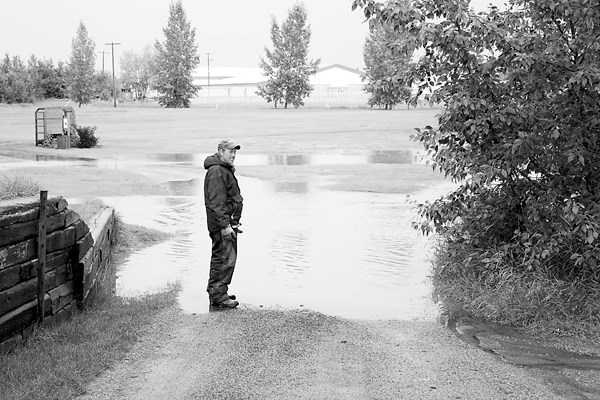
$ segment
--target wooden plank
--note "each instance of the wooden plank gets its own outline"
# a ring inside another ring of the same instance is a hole
[[[0,270],[0,291],[5,290],[14,286],[20,282],[21,272],[21,265],[16,265],[11,267]]]
[[[95,248],[94,242],[91,233],[88,232],[82,239],[78,240],[72,248],[71,253],[73,260],[81,260],[86,255],[90,248]]]
[[[11,266],[7,268],[0,270],[0,292],[10,288],[16,285],[20,282],[24,282],[36,277],[38,261],[37,258],[29,261]],[[69,254],[70,249],[68,249],[46,255],[46,273],[65,265],[69,268],[68,273],[71,278],[70,262],[71,260]]]
[[[34,300],[0,317],[0,341],[4,340],[20,332],[24,327],[34,323],[37,311],[37,300]]]
[[[96,253],[88,271],[84,271],[83,296],[84,301],[86,300],[90,292],[93,288],[95,284],[97,276],[100,270],[100,257]]]
[[[38,280],[34,278],[18,284],[6,290],[0,292],[0,316],[5,314],[21,306],[26,303],[37,299],[37,290]],[[44,282],[45,282],[44,289],[49,290],[54,288],[67,281],[70,281],[70,269],[68,265],[63,265],[51,271],[46,271]]]
[[[37,239],[31,239],[15,244],[0,248],[0,270],[11,266],[17,264],[31,260],[37,257],[37,247],[36,243]]]
[[[92,246],[85,255],[79,260],[73,260],[72,269],[73,278],[74,286],[74,295],[76,300],[80,302],[84,300],[84,287],[85,277],[92,264],[94,256],[94,249]]]
[[[63,265],[67,265],[70,267],[71,258],[69,253],[71,249],[67,249],[52,253],[47,253],[46,258],[46,273],[47,273]],[[20,264],[20,282],[26,281],[33,278],[37,276],[37,259]]]
[[[4,315],[0,316],[0,341],[3,341],[12,336],[24,333],[23,337],[28,336],[25,334],[28,330],[31,331],[30,327],[35,324],[37,317],[37,299],[35,299]],[[46,295],[44,299],[44,311],[45,315],[50,315],[52,308],[52,300],[49,295]]]
[[[29,302],[37,299],[37,279],[33,279],[28,281],[20,283],[4,291],[0,292],[0,316],[5,314]]]
[[[35,197],[31,197],[9,200],[4,200],[0,201],[0,226],[4,226],[16,222],[24,222],[38,219],[39,213],[39,198]],[[53,197],[48,199],[47,200],[47,216],[51,216],[65,210],[69,204],[63,197]]]
[[[0,226],[0,246],[4,246],[16,243],[31,238],[35,238],[38,233],[38,228],[39,222],[37,219],[31,221],[14,223],[4,226]],[[46,218],[46,232],[48,233],[65,228],[65,219],[68,212],[64,211]]]
[[[78,241],[81,239],[90,232],[90,229],[87,224],[82,220],[80,220],[73,225],[76,227],[76,241]],[[93,242],[93,237],[92,239],[92,244]]]
[[[75,226],[71,226],[63,230],[50,233],[47,237],[47,252],[49,253],[69,248],[71,248],[76,243],[77,230]]]
[[[81,220],[81,218],[78,213],[73,210],[69,209],[67,210],[66,211],[65,222],[65,226],[69,226],[74,224]]]
[[[40,195],[38,239],[38,258],[37,281],[38,317],[38,322],[43,322],[44,318],[44,307],[45,285],[46,250],[46,213],[47,191],[41,191]]]
[[[49,293],[52,303],[52,314],[55,314],[73,301],[73,282],[69,281],[58,287],[53,289]]]
[[[46,291],[50,291],[52,289],[61,285],[66,282],[72,282],[72,278],[71,269],[70,265],[62,265],[49,273],[47,273],[46,279],[46,283],[45,287]]]

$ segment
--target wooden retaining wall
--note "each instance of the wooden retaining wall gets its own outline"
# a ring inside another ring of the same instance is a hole
[[[110,208],[104,209],[86,224],[75,211],[69,209],[67,201],[60,196],[46,200],[45,243],[45,257],[38,257],[38,253],[44,246],[39,246],[38,239],[41,230],[40,217],[40,199],[23,199],[16,202],[0,202],[0,352],[5,352],[27,337],[40,322],[47,323],[61,322],[75,307],[83,305],[96,282],[103,279],[108,269],[111,247],[114,240],[114,210]],[[46,267],[38,273],[39,264]]]

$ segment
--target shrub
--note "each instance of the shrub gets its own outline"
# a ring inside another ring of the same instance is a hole
[[[575,275],[558,274],[551,267],[555,261],[534,270],[525,258],[532,256],[516,245],[485,243],[483,247],[473,246],[469,233],[474,227],[455,226],[437,236],[432,275],[435,300],[441,302],[449,314],[465,314],[503,324],[524,328],[532,332],[588,337],[597,337],[600,333],[600,315],[596,312],[600,306],[600,282],[585,274]],[[472,225],[469,220],[461,224]]]
[[[22,197],[32,196],[38,193],[40,189],[39,183],[23,176],[19,174],[11,176],[0,174],[0,200],[7,200]]]
[[[465,307],[490,318],[531,326],[550,317],[600,325],[597,317],[589,319],[587,304],[597,307],[600,277],[600,164],[600,96],[597,66],[600,61],[598,48],[600,10],[596,2],[552,0],[538,1],[509,0],[508,8],[490,7],[487,12],[475,13],[465,3],[448,0],[390,1],[383,6],[375,0],[356,0],[353,7],[362,6],[366,15],[397,31],[407,29],[409,50],[423,48],[423,54],[409,75],[417,87],[416,98],[428,92],[432,93],[430,100],[441,101],[444,108],[437,125],[418,129],[414,138],[423,144],[432,166],[460,185],[455,191],[421,207],[424,222],[415,225],[424,232],[437,231],[442,237],[433,277],[438,290],[454,279],[457,285],[453,293],[463,298]],[[530,312],[529,307],[539,299],[539,306]]]
[[[78,126],[76,130],[77,130],[77,139],[75,140],[74,147],[81,148],[90,148],[95,147],[98,143],[99,139],[95,135],[96,127],[82,126]]]

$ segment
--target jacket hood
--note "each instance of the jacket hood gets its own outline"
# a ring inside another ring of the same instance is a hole
[[[222,161],[219,156],[218,153],[214,153],[216,154],[207,157],[204,162],[204,168],[208,170],[211,166],[215,165],[219,165],[225,167],[229,169],[233,169],[232,166]]]

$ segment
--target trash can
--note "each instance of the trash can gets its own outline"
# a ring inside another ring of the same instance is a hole
[[[56,135],[57,143],[57,148],[60,149],[69,149],[70,147],[70,143],[67,135],[58,135],[57,137]]]

